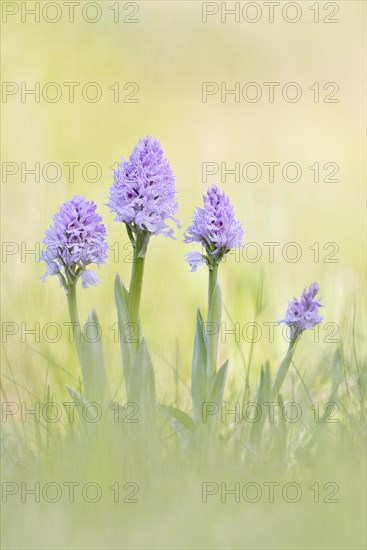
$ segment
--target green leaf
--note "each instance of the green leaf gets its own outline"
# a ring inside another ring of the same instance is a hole
[[[256,404],[261,405],[266,400],[267,382],[267,374],[262,364],[260,374],[260,379],[259,386],[257,394],[257,399]],[[259,437],[262,431],[264,423],[264,415],[262,415],[260,421],[251,424],[250,435],[250,443],[253,445],[258,442]]]
[[[201,418],[202,403],[206,400],[207,390],[207,358],[206,333],[203,319],[199,309],[197,310],[196,325],[192,363],[192,376],[191,387],[193,407],[193,412],[194,420],[197,421]]]
[[[83,333],[81,341],[81,366],[83,378],[85,394],[89,400],[96,399],[103,399],[105,387],[105,375],[103,353],[102,333],[98,317],[96,311],[92,310],[89,314],[83,329]],[[92,334],[88,326],[93,328]]]
[[[293,339],[290,343],[289,348],[286,355],[283,359],[278,369],[275,380],[273,384],[272,391],[272,398],[277,398],[277,396],[285,379],[292,361],[295,349],[298,341]]]
[[[160,408],[166,416],[172,428],[175,432],[180,438],[184,447],[187,447],[193,434],[195,429],[195,425],[192,419],[186,413],[175,407],[171,406],[164,405],[160,405]]]
[[[261,406],[262,414],[259,420],[251,424],[250,437],[250,444],[254,445],[254,446],[258,445],[267,417],[267,413],[263,409],[263,403],[271,401],[271,381],[270,366],[268,361],[265,366],[261,365],[260,379],[256,403]]]
[[[83,398],[81,394],[74,389],[67,385],[66,386],[67,390],[71,397],[74,403],[85,404],[83,405],[88,404],[88,401],[84,398]]]
[[[144,338],[135,338],[136,331],[131,320],[129,305],[129,295],[120,278],[117,274],[115,281],[115,299],[118,317],[120,344],[123,366],[125,384],[128,400],[138,404],[142,414],[153,415],[155,407],[155,389],[154,370],[148,349]],[[129,340],[126,336],[126,332],[130,327],[133,327],[133,339]],[[141,335],[141,328],[139,323],[138,330],[138,334]]]
[[[267,361],[265,367],[265,386],[264,397],[264,401],[270,401],[271,399],[271,374],[270,365],[269,361]]]
[[[211,402],[217,403],[219,405],[223,400],[224,391],[226,380],[228,368],[228,359],[218,371],[215,375],[212,385],[210,393],[209,400]]]
[[[118,318],[119,336],[120,346],[123,366],[125,385],[127,388],[131,363],[131,356],[130,343],[126,341],[126,336],[124,331],[131,323],[128,305],[128,292],[123,284],[119,275],[117,273],[115,280],[115,300]]]
[[[210,309],[208,313],[207,338],[207,361],[208,387],[210,386],[216,371],[216,366],[221,319],[222,305],[222,298],[220,286],[218,282],[216,282],[212,295],[210,303]]]
[[[154,413],[155,405],[155,382],[153,365],[150,356],[144,337],[139,344],[137,350],[133,353],[131,367],[128,382],[127,390],[129,401],[133,401],[137,403],[143,415],[147,412],[150,416]]]
[[[228,359],[218,371],[214,376],[211,388],[209,395],[208,403],[215,403],[219,408],[223,400],[224,391],[226,380],[228,368]],[[213,435],[218,422],[218,415],[210,416],[207,424],[209,429],[209,433]]]
[[[333,376],[331,393],[329,401],[335,400],[337,398],[339,386],[342,381],[344,376],[343,363],[343,356],[341,348],[338,348],[335,352],[333,357],[332,366]]]
[[[86,405],[88,404],[88,400],[87,400],[78,392],[74,389],[67,385],[66,386],[67,390],[71,397],[73,402],[73,403],[77,404],[76,409],[81,420],[84,425],[85,425],[85,421],[82,415],[81,405],[82,406]]]
[[[257,396],[257,403],[260,404],[264,402],[265,393],[266,379],[265,371],[263,365],[261,367],[260,377],[260,381]]]
[[[191,431],[194,430],[195,426],[193,421],[191,417],[187,414],[179,409],[173,406],[165,405],[160,405],[160,409],[164,412],[166,416],[170,418],[174,418],[181,426],[181,427]]]
[[[286,446],[288,431],[288,426],[283,414],[279,414],[279,426],[278,435],[276,441],[277,450],[283,454],[285,454],[286,450]],[[278,395],[279,410],[283,410],[284,406],[284,402],[283,398],[281,394]]]

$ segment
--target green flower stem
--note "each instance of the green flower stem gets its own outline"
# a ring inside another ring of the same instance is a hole
[[[298,338],[293,338],[290,342],[288,350],[286,355],[282,361],[278,369],[272,388],[272,397],[276,398],[278,395],[282,385],[287,374],[295,351],[297,342],[298,342]]]
[[[213,293],[217,283],[218,271],[218,264],[214,263],[209,270],[208,301],[208,311],[207,320],[208,324],[207,345],[207,394],[209,395],[212,383],[217,370],[217,354],[219,334],[219,328],[221,312],[214,311],[213,304]]]
[[[208,320],[209,320],[211,305],[213,292],[217,281],[218,273],[218,264],[215,263],[214,265],[210,266],[209,273],[208,297]]]
[[[72,328],[74,336],[74,339],[79,361],[81,361],[81,348],[82,334],[79,319],[77,306],[76,293],[76,282],[74,283],[70,283],[67,289],[67,297],[69,313],[70,319],[72,324]]]
[[[290,366],[298,340],[298,338],[293,338],[290,342],[288,350],[279,367],[273,384],[269,396],[267,390],[261,397],[261,404],[266,401],[275,401],[277,398]],[[254,423],[252,424],[250,434],[250,442],[255,448],[258,444],[268,415],[267,411],[266,414],[261,416],[260,422]]]
[[[129,306],[132,323],[138,323],[140,306],[142,288],[145,258],[136,258],[134,255],[133,266],[131,276],[130,288],[129,295]]]
[[[139,325],[139,314],[143,281],[145,259],[146,249],[148,244],[149,236],[145,233],[138,233],[136,239],[134,249],[133,262],[130,285],[129,296],[129,307],[131,322]]]

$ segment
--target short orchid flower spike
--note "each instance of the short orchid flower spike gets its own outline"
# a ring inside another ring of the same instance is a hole
[[[214,185],[208,189],[207,194],[203,197],[204,207],[197,209],[192,218],[192,223],[188,228],[184,237],[184,242],[188,243],[195,242],[202,244],[205,250],[206,254],[201,254],[198,252],[191,252],[186,255],[186,261],[191,265],[191,271],[195,271],[198,265],[205,263],[212,269],[217,266],[226,254],[235,247],[243,245],[242,240],[244,232],[242,226],[235,218],[233,208],[224,192],[221,192],[217,186]]]
[[[101,218],[96,212],[96,204],[92,201],[87,201],[83,196],[75,195],[72,199],[63,203],[58,211],[53,217],[53,222],[47,230],[43,242],[45,246],[40,259],[46,263],[46,273],[40,278],[44,281],[47,276],[57,275],[61,285],[67,291],[71,285],[75,284],[80,276],[82,280],[82,286],[85,288],[91,285],[96,285],[98,278],[95,272],[86,268],[92,264],[98,265],[105,263],[108,245],[105,241],[106,230]]]
[[[307,329],[313,328],[322,321],[323,318],[319,316],[319,307],[322,307],[321,302],[315,298],[319,291],[319,284],[315,282],[310,285],[308,291],[304,289],[300,300],[294,297],[293,301],[289,301],[285,317],[281,322],[283,322],[289,326],[291,330],[291,338],[297,338]]]

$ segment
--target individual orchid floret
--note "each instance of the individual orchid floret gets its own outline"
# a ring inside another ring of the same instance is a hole
[[[187,255],[186,260],[191,266],[191,271],[195,271],[199,261],[199,254],[202,262],[208,263],[209,269],[218,264],[229,251],[235,247],[243,245],[242,240],[244,232],[242,226],[235,218],[233,208],[224,192],[221,192],[217,186],[213,185],[207,192],[203,198],[204,202],[204,208],[198,208],[194,214],[192,219],[192,223],[188,228],[183,241],[187,243],[194,242],[202,243],[207,255],[202,255],[198,253],[192,253],[196,255]]]
[[[161,234],[174,238],[173,231],[166,222],[170,219],[175,221],[179,227],[178,221],[174,216],[177,210],[175,179],[171,168],[164,154],[159,141],[148,136],[139,141],[133,150],[128,160],[122,159],[114,173],[114,182],[110,189],[108,205],[115,214],[115,221],[124,222],[127,226],[129,234],[143,232],[156,235]]]
[[[190,268],[191,266],[190,272],[195,272],[196,271],[198,266],[203,265],[203,262],[204,264],[206,260],[205,258],[201,253],[197,252],[190,252],[185,255],[185,259],[188,264],[189,262]]]
[[[93,264],[99,265],[104,263],[107,256],[107,244],[105,240],[106,231],[105,227],[101,222],[101,218],[96,212],[96,204],[92,201],[87,201],[84,197],[77,195],[70,200],[62,204],[59,210],[53,217],[53,223],[47,230],[43,242],[45,246],[40,259],[46,263],[46,273],[40,278],[44,281],[47,276],[57,275],[61,284],[66,290],[81,277],[83,288],[97,284],[98,276],[86,266]]]
[[[285,317],[281,322],[283,322],[289,326],[291,330],[291,338],[298,338],[304,330],[312,328],[321,322],[323,318],[319,316],[318,311],[322,305],[320,301],[314,298],[319,291],[319,286],[316,282],[311,284],[308,290],[304,289],[300,300],[294,297],[293,301],[289,301]]]

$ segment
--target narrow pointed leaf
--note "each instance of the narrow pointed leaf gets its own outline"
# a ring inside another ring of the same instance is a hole
[[[88,401],[78,392],[70,386],[66,385],[67,390],[72,399],[73,403],[77,406],[75,407],[82,422],[85,426],[85,420],[82,415],[82,406],[87,405]]]
[[[208,384],[210,386],[216,371],[216,366],[218,347],[221,320],[222,302],[221,290],[218,281],[214,288],[211,300],[211,305],[210,310],[208,313],[207,338],[207,362]]]
[[[272,398],[276,398],[280,390],[285,379],[292,361],[292,360],[297,343],[297,341],[292,341],[290,345],[286,355],[283,359],[278,369],[275,380],[273,384],[272,391]]]
[[[72,399],[75,404],[84,404],[84,405],[88,403],[88,400],[82,397],[82,395],[70,386],[66,385],[66,388]]]
[[[213,380],[212,386],[209,398],[209,401],[216,403],[219,405],[223,400],[224,391],[226,380],[228,368],[228,359],[218,371],[215,376]]]
[[[177,408],[173,406],[165,405],[160,405],[161,409],[167,417],[175,420],[181,427],[186,429],[190,431],[194,430],[195,425],[191,417],[184,412]]]
[[[279,414],[279,435],[276,442],[277,444],[278,451],[279,451],[283,454],[285,454],[286,449],[286,445],[288,432],[288,428],[287,423],[283,414]],[[281,394],[278,395],[279,409],[283,410],[284,406],[284,402],[283,398]]]
[[[103,352],[102,333],[98,317],[96,311],[92,310],[88,315],[83,331],[83,335],[81,341],[81,366],[83,378],[85,394],[89,400],[96,399],[103,399],[105,387],[105,376]],[[90,328],[93,328],[92,335]]]
[[[267,361],[265,367],[265,386],[264,397],[264,401],[269,401],[271,398],[271,376],[270,365],[269,361]]]
[[[128,382],[127,390],[129,401],[133,401],[137,403],[142,413],[146,412],[150,414],[153,414],[155,407],[155,382],[153,366],[147,346],[143,337],[137,349],[133,354],[131,360],[131,365]]]
[[[196,325],[192,363],[192,374],[191,385],[193,408],[193,412],[194,420],[197,421],[201,415],[202,403],[206,400],[207,388],[207,357],[206,334],[205,328],[202,316],[199,309],[197,311]]]
[[[263,365],[261,367],[260,377],[260,381],[257,396],[257,403],[260,404],[264,402],[264,398],[266,390],[266,376],[265,371]]]
[[[131,352],[129,342],[126,341],[126,328],[131,324],[128,306],[128,292],[117,273],[115,280],[115,300],[118,318],[119,336],[120,345],[124,374],[125,384],[127,387],[131,362]]]
[[[256,403],[261,406],[266,399],[267,385],[267,375],[266,371],[263,365],[261,367],[259,387],[258,390]],[[259,422],[255,422],[251,424],[250,437],[250,442],[253,446],[258,440],[262,430],[264,422],[263,414]]]
[[[172,406],[161,405],[160,407],[163,412],[167,418],[170,425],[176,434],[179,438],[182,444],[183,448],[187,448],[189,444],[193,437],[195,426],[193,420],[185,413],[179,409]]]

